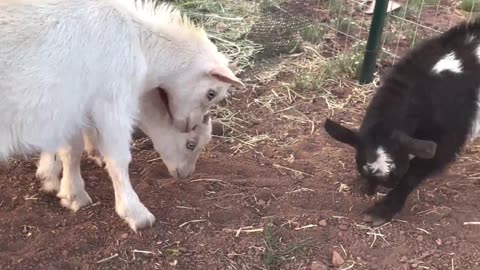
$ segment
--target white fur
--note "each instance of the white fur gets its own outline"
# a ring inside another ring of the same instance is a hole
[[[440,59],[434,66],[432,70],[433,72],[438,74],[442,72],[443,71],[449,71],[455,73],[461,73],[463,72],[463,68],[462,64],[460,60],[456,58],[455,52],[451,52]]]
[[[472,122],[472,127],[470,136],[470,140],[474,140],[476,138],[480,136],[480,102],[477,102],[477,111],[475,117]],[[480,64],[480,46],[477,46],[474,53],[475,53],[477,60]],[[480,91],[479,89],[478,99],[480,100]]]
[[[212,126],[210,117],[205,123],[202,116],[202,122],[196,126],[196,128],[188,132],[181,132],[171,127],[170,120],[162,108],[160,99],[158,94],[153,91],[143,96],[141,103],[141,113],[139,117],[138,126],[153,142],[155,150],[159,153],[172,176],[179,178],[184,178],[188,177],[194,172],[195,168],[196,162],[202,149],[210,142],[211,138]],[[193,151],[186,148],[187,141],[196,142],[196,146]]]
[[[188,177],[194,172],[196,163],[200,153],[204,146],[209,143],[211,139],[212,126],[210,118],[206,123],[199,124],[195,129],[188,132],[180,132],[171,125],[170,119],[156,90],[153,90],[146,93],[141,99],[140,111],[137,124],[141,131],[145,133],[152,141],[155,149],[160,155],[171,175],[177,178],[184,178]],[[104,162],[98,151],[98,133],[93,129],[85,129],[84,132],[85,149],[91,158],[95,160],[100,167]],[[193,141],[197,143],[196,148],[192,151],[186,148],[186,142]]]
[[[474,118],[472,122],[472,126],[470,136],[470,140],[472,141],[476,138],[480,136],[480,102],[477,102],[477,110]],[[478,97],[480,100],[480,89],[479,92],[479,97]]]
[[[37,169],[36,176],[42,180],[42,189],[47,192],[58,192],[60,188],[60,181],[58,178],[60,173],[62,169],[62,165],[61,160],[54,154],[45,152],[41,152],[40,158]]]
[[[476,57],[478,62],[480,62],[480,46],[476,46],[478,47],[476,48],[474,54],[475,52]]]
[[[141,100],[138,126],[153,142],[155,148],[161,156],[169,171],[173,176],[182,178],[190,176],[195,169],[195,165],[201,151],[211,138],[211,123],[210,119],[205,123],[200,124],[193,131],[186,133],[180,132],[172,126],[170,119],[157,91],[153,90],[148,92]],[[61,182],[61,187],[58,197],[62,198],[62,205],[75,211],[92,202],[83,187],[83,180],[80,175],[80,160],[84,149],[69,147],[59,153],[70,158],[63,158],[64,177]],[[120,178],[113,178],[117,213],[130,225],[133,230],[153,223],[154,217],[139,200],[129,183],[122,183]],[[58,184],[58,178],[62,165],[59,160],[54,160],[54,154],[42,153],[36,175],[43,179],[44,186],[48,183],[53,182]],[[85,149],[89,155],[95,155],[94,159],[100,165],[104,163],[98,151],[98,135],[94,128],[83,129],[83,138],[85,145]],[[196,141],[198,146],[192,151],[186,148],[187,141]],[[81,145],[82,139],[77,137],[76,146]],[[70,171],[74,172],[73,177],[69,174],[65,173]],[[43,188],[49,192],[55,190]]]
[[[77,134],[72,140],[71,144],[61,149],[58,153],[63,165],[63,176],[60,185],[59,191],[57,195],[61,200],[61,204],[65,207],[70,209],[76,212],[82,207],[92,203],[91,199],[84,188],[84,181],[81,175],[80,164],[84,146],[81,134]]]
[[[210,107],[225,97],[227,90],[232,84],[241,84],[228,67],[228,61],[208,39],[204,31],[196,27],[168,4],[162,4],[155,8],[152,0],[145,0],[143,5],[139,0],[24,0],[0,2],[0,113],[0,160],[16,154],[29,154],[41,151],[52,153],[76,143],[78,135],[90,122],[98,132],[98,150],[104,158],[118,196],[117,209],[134,230],[154,221],[152,217],[139,201],[130,184],[128,168],[131,158],[129,147],[130,131],[138,110],[139,97],[147,91],[160,86],[168,93],[175,128],[187,130],[201,122],[201,118]],[[208,89],[214,89],[218,93],[214,100],[206,100]],[[70,190],[63,193],[75,193],[79,186],[67,183]]]
[[[371,163],[366,164],[364,169],[367,173],[369,170],[373,171],[373,174],[377,176],[388,176],[390,173],[395,167],[395,166],[392,159],[388,153],[380,146],[376,151],[377,157],[376,161]]]

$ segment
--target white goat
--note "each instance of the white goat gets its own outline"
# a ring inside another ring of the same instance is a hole
[[[193,130],[187,133],[181,132],[174,128],[171,123],[171,119],[163,105],[157,90],[150,91],[142,98],[138,122],[139,129],[147,135],[152,141],[155,149],[160,155],[171,175],[177,178],[187,178],[194,172],[197,159],[203,147],[211,141],[212,124],[208,113],[204,118],[201,124],[197,125]],[[59,151],[57,155],[54,153],[42,152],[40,158],[36,176],[42,179],[43,189],[48,192],[57,192],[63,206],[76,212],[81,208],[93,202],[85,190],[80,168],[80,163],[84,149],[102,166],[103,162],[97,150],[98,145],[96,129],[88,128],[83,131],[83,141],[81,138],[72,145]],[[121,192],[116,197],[117,202],[130,199],[122,197]],[[135,224],[126,219],[132,229],[136,230]],[[59,182],[59,176],[63,166],[63,178]]]
[[[228,61],[209,40],[204,30],[197,27],[168,4],[155,5],[153,0],[11,0],[0,2],[0,101],[0,161],[16,154],[31,154],[41,152],[57,152],[82,151],[82,129],[91,127],[99,131],[98,148],[106,163],[106,167],[112,180],[115,192],[117,213],[127,221],[134,230],[154,223],[154,217],[140,201],[130,182],[128,168],[131,158],[130,148],[131,129],[137,114],[140,96],[157,87],[164,89],[168,97],[167,108],[173,119],[173,124],[178,130],[189,131],[200,123],[207,110],[226,96],[229,86],[244,86],[228,67]],[[65,162],[75,162],[66,155]],[[80,172],[67,172],[72,177]]]

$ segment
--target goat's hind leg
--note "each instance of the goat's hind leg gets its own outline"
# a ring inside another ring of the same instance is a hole
[[[62,165],[60,160],[55,153],[42,152],[40,156],[36,173],[37,178],[41,179],[42,183],[42,190],[48,193],[57,193],[60,188],[60,183],[59,176],[62,169]]]
[[[77,133],[72,139],[70,144],[61,148],[58,153],[63,165],[63,176],[60,185],[60,189],[57,195],[61,200],[62,207],[63,206],[77,212],[79,209],[92,203],[91,199],[84,187],[84,181],[81,175],[81,160],[84,148],[84,142],[81,133]]]
[[[104,163],[103,158],[100,153],[98,149],[98,134],[97,129],[92,127],[87,127],[89,128],[84,128],[82,132],[85,145],[85,151],[86,151],[89,158],[95,161],[96,164],[101,167],[104,167]]]

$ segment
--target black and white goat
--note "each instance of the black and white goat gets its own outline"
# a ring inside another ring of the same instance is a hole
[[[378,184],[392,189],[386,197],[368,209],[365,214],[365,221],[377,226],[389,221],[402,209],[409,194],[426,178],[440,172],[453,162],[457,154],[463,147],[466,141],[480,135],[479,89],[480,85],[480,19],[475,22],[459,24],[442,34],[426,41],[413,49],[396,64],[376,92],[366,111],[360,130],[351,130],[329,119],[325,123],[325,130],[334,139],[352,146],[356,149],[356,160],[357,168],[361,175],[368,180],[370,196],[374,193]]]

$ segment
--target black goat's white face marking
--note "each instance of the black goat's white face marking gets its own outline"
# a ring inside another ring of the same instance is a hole
[[[444,71],[447,71],[458,74],[463,72],[463,67],[462,63],[457,57],[454,52],[452,52],[444,56],[433,66],[432,71],[433,72],[437,74],[439,74]]]
[[[480,63],[480,46],[477,46],[474,53],[475,53],[476,57],[478,62]]]
[[[376,150],[376,155],[377,159],[373,162],[370,162],[363,166],[363,170],[368,174],[373,175],[371,176],[385,177],[390,175],[391,171],[395,169],[395,165],[391,157],[385,150],[382,146],[379,146]]]

